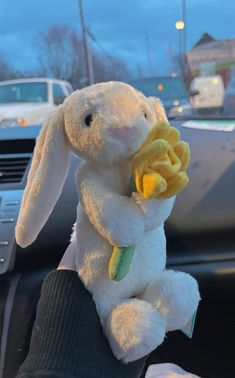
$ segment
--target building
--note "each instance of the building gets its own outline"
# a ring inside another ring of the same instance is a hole
[[[232,69],[234,69],[235,65],[235,39],[217,40],[207,33],[204,33],[197,43],[193,46],[192,50],[186,53],[186,58],[189,68],[189,80],[196,76],[202,76],[218,74],[221,75],[226,86],[229,81]]]

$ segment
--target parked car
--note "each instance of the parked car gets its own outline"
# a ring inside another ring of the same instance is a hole
[[[168,116],[172,117],[179,113],[187,113],[187,116],[191,111],[191,105],[188,96],[186,88],[182,79],[178,77],[166,76],[160,76],[162,77],[157,77],[143,78],[135,80],[129,81],[128,83],[138,90],[142,92],[147,96],[155,96],[160,98],[167,112]]]
[[[212,76],[203,76],[195,77],[192,81],[190,85],[190,91],[196,93],[191,99],[191,103],[194,109],[197,109],[200,113],[200,111],[209,112],[213,112],[220,111],[222,106],[224,94],[224,85],[222,77],[219,75]]]
[[[40,124],[45,120],[54,109],[57,106],[62,103],[67,96],[72,93],[73,89],[69,82],[60,80],[43,78],[30,78],[26,79],[20,79],[0,82],[0,128],[5,127],[25,126],[29,125]]]

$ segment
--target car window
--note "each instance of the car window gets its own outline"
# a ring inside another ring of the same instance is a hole
[[[53,95],[54,99],[62,97],[66,96],[65,95],[62,88],[59,84],[53,84]]]
[[[39,308],[53,310],[51,300],[58,299],[54,322],[47,317],[47,311],[40,316],[32,333],[42,281],[48,272],[56,267],[69,241],[79,202],[78,215],[84,217],[84,222],[77,221],[76,237],[72,238],[73,245],[79,236],[75,270],[84,273],[88,287],[96,289],[105,295],[103,304],[108,307],[109,297],[112,303],[104,323],[105,333],[111,330],[113,347],[125,361],[124,353],[117,345],[119,335],[125,349],[130,347],[130,340],[136,342],[129,355],[138,357],[138,350],[163,339],[165,330],[173,329],[171,321],[178,312],[178,302],[185,308],[180,321],[189,314],[186,300],[194,301],[185,284],[188,279],[189,289],[196,285],[187,275],[175,282],[173,269],[189,271],[198,279],[202,298],[192,342],[174,332],[167,342],[148,359],[150,363],[174,362],[204,378],[235,377],[234,359],[235,321],[235,108],[235,0],[57,0],[1,0],[0,5],[0,273],[7,267],[14,270],[3,275],[0,284],[0,378],[14,378],[27,355],[31,333],[39,340],[39,346],[32,342],[27,375],[41,376],[41,366],[49,366],[47,357],[51,344],[56,350],[51,356],[59,377],[63,377],[62,367],[76,374],[72,356],[80,355],[79,338],[83,343],[83,335],[75,314],[74,323],[65,328],[67,315],[74,314],[68,300],[80,283],[68,287],[55,283],[55,288],[69,293],[63,302],[48,281],[43,286],[50,296],[46,301],[41,297]],[[157,129],[151,123],[165,118],[154,101],[144,101],[137,95],[135,101],[112,92],[106,102],[95,93],[91,101],[74,93],[67,106],[58,107],[71,87],[79,91],[90,85],[111,81],[127,82],[146,95],[161,98],[172,130],[163,122]],[[140,244],[134,254],[130,277],[141,260],[133,280],[113,283],[113,296],[108,296],[108,264],[114,245],[124,247],[118,266],[125,270],[125,249],[130,257],[139,238]],[[176,199],[173,212],[166,223],[166,240],[160,225],[175,198],[146,200],[142,194],[135,192],[134,173],[138,180],[138,186],[149,190],[168,188],[171,196],[174,184],[180,187],[188,174],[189,184]],[[99,378],[112,366],[111,353],[105,340],[99,346],[105,357],[100,359],[91,339],[91,353],[80,364],[85,376],[88,370]],[[25,249],[16,246],[15,228],[32,160],[33,164],[24,198],[23,204],[35,210],[35,217],[27,217],[27,211],[21,210],[22,227],[17,230],[23,236],[33,239],[44,224],[43,230],[33,244]],[[83,301],[91,296],[83,292],[78,312],[86,318],[92,307]],[[147,306],[137,301],[143,282],[147,290]],[[126,365],[126,374],[130,378],[142,361]],[[56,325],[72,337],[70,346],[57,331]],[[113,372],[107,372],[107,376],[117,375],[121,362],[113,359]],[[132,158],[136,152],[145,161],[135,169]],[[79,164],[84,181],[81,188],[76,182]],[[166,241],[169,281],[164,273]],[[152,125],[153,131],[142,149],[141,144]],[[116,294],[126,303],[114,308]],[[87,203],[86,210],[78,196],[77,187]],[[105,247],[101,250],[92,244],[96,238]],[[94,326],[102,337],[98,320],[94,317]],[[121,288],[126,287],[132,298],[121,294]],[[128,160],[120,161],[119,151],[129,156]],[[187,162],[188,146],[191,152],[190,163],[186,173]],[[156,263],[160,277],[150,272]],[[95,359],[102,364],[101,370],[95,368]],[[43,331],[43,323],[49,325],[49,333]],[[156,153],[160,161],[155,163],[151,157]],[[92,231],[86,236],[83,231],[87,226]],[[68,273],[68,277],[76,279],[77,273]],[[177,296],[169,302],[171,290]],[[37,152],[33,153],[39,132]],[[68,365],[63,357],[70,353]],[[152,336],[148,331],[155,322]],[[148,286],[150,276],[156,281]],[[41,189],[46,194],[38,199]],[[59,314],[60,303],[65,311]],[[56,364],[56,357],[62,354],[61,359]],[[90,199],[88,191],[96,193]],[[145,270],[145,258],[150,262]],[[134,278],[139,286],[134,290]],[[139,327],[135,336],[135,321]],[[101,275],[105,284],[98,283]],[[156,235],[152,229],[159,225]],[[83,148],[88,149],[88,154],[81,152]],[[94,211],[97,219],[90,219]],[[81,246],[85,253],[79,255]],[[88,325],[84,322],[84,334]],[[37,364],[36,354],[41,356]],[[79,261],[84,268],[79,269]]]
[[[75,90],[96,83],[110,81],[123,81],[131,84],[146,95],[159,97],[166,109],[168,117],[185,119],[190,118],[235,118],[235,93],[234,89],[235,75],[235,48],[234,19],[235,4],[233,0],[217,0],[215,7],[212,0],[172,0],[167,8],[163,2],[151,0],[132,0],[124,2],[119,0],[101,0],[97,3],[90,0],[73,1],[68,4],[66,0],[60,0],[56,9],[45,0],[28,4],[28,0],[3,0],[0,18],[1,24],[0,81],[32,77],[63,80],[63,89],[71,93],[70,83]],[[9,91],[6,97],[1,96],[2,102],[20,102],[22,97]],[[58,83],[53,85],[53,95],[58,101],[64,94]],[[44,102],[46,94],[34,94],[33,101]],[[191,86],[194,80],[200,81],[200,88]],[[24,23],[19,23],[20,14],[24,19]],[[11,13],[11,23],[7,20]],[[23,100],[31,101],[27,96]]]
[[[53,84],[52,88],[53,92],[54,103],[55,105],[59,105],[62,104],[65,98],[65,94],[60,84]]]
[[[15,103],[22,103],[27,102],[25,103],[34,102],[39,103],[48,101],[47,88],[47,84],[42,82],[38,83],[15,83],[3,85],[0,85],[0,104]]]

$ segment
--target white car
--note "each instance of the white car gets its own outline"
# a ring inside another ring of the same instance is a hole
[[[21,79],[5,81],[0,82],[0,128],[5,127],[25,126],[30,125],[35,125],[43,123],[44,121],[56,107],[64,101],[64,99],[72,93],[73,89],[69,82],[55,79],[39,78],[30,78],[28,79]]]
[[[191,99],[191,103],[194,108],[200,110],[206,109],[210,110],[217,109],[221,109],[223,101],[224,93],[224,85],[222,77],[219,75],[215,75],[213,76],[207,76],[195,77],[192,81],[190,85],[190,93],[195,92],[195,95]]]

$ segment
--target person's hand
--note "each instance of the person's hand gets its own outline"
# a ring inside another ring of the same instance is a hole
[[[170,363],[161,363],[163,364],[150,365],[148,369],[145,378],[199,378],[201,377],[195,375],[188,372],[187,372],[177,365]]]
[[[74,241],[72,241],[67,248],[61,260],[57,269],[58,270],[67,270],[76,271],[76,266],[75,262],[76,256],[76,242]]]
[[[63,340],[70,340],[70,343],[74,345],[74,349],[78,351],[75,354],[76,358],[71,363],[81,365],[86,361],[87,367],[84,367],[84,371],[93,371],[89,377],[95,377],[99,375],[99,377],[122,377],[135,378],[139,377],[143,369],[147,356],[131,363],[125,365],[115,358],[104,335],[100,324],[100,320],[96,311],[95,304],[91,295],[79,278],[76,272],[76,267],[75,263],[77,250],[76,241],[72,241],[67,248],[61,260],[57,269],[64,278],[64,285],[73,284],[74,289],[70,297],[67,297],[67,302],[65,306],[64,300],[61,300],[61,307],[57,307],[56,312],[57,317],[62,321],[61,316],[68,318],[67,325],[70,321],[73,327],[65,330],[65,334],[61,336]],[[67,309],[68,303],[71,308],[75,308],[77,313],[76,317],[70,315]],[[60,333],[63,328],[60,327],[57,332]],[[97,372],[97,370],[102,369],[102,372]],[[63,290],[67,289],[63,285]],[[62,270],[71,272],[62,272]],[[62,294],[62,299],[65,297]],[[67,280],[65,278],[66,274]]]

